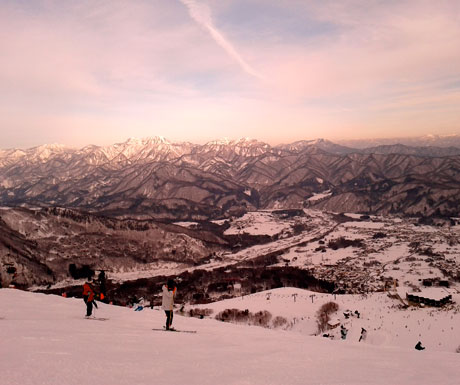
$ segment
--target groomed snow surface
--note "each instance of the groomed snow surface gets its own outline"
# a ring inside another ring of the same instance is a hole
[[[223,323],[212,319],[198,319],[175,315],[174,325],[177,329],[196,330],[196,334],[153,331],[152,328],[161,328],[165,320],[164,312],[147,309],[137,313],[132,309],[100,304],[95,316],[110,318],[106,321],[84,319],[85,306],[82,300],[27,292],[11,289],[0,289],[0,385],[65,385],[178,384],[182,385],[317,384],[415,384],[458,384],[460,380],[460,354],[429,349],[418,351],[408,347],[357,342],[355,336],[345,341],[312,336],[300,330],[275,330],[252,326]],[[240,302],[252,308],[266,308],[267,302],[273,302],[269,311],[284,311],[287,319],[304,308],[307,315],[315,312],[321,299],[312,304],[302,300],[313,293],[297,289],[284,288],[271,291],[270,299],[263,293],[204,307],[219,309]],[[437,322],[441,328],[448,322],[458,322],[458,312]],[[431,328],[433,335],[440,334],[440,329]],[[355,307],[360,304],[355,301],[347,304]],[[342,310],[347,305],[337,300]],[[368,339],[372,340],[373,332],[369,331]],[[460,344],[460,335],[457,331],[456,338]],[[298,292],[295,304],[292,296]],[[376,325],[380,320],[371,321]]]

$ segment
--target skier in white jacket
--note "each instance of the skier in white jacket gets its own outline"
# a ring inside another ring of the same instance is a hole
[[[169,279],[166,285],[163,285],[162,290],[162,308],[164,309],[166,316],[166,330],[172,329],[171,327],[173,319],[173,312],[174,300],[177,290],[174,281],[171,279]]]

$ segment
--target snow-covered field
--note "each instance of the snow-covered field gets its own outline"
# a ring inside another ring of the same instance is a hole
[[[368,317],[376,311],[375,307],[382,307],[381,314],[385,313],[385,299],[376,297],[362,302],[355,297],[345,296],[337,301],[343,307],[359,308],[362,315],[361,322],[370,328],[366,342],[357,342],[355,333],[351,332],[346,341],[310,336],[310,322],[301,323],[301,316],[311,318],[320,302],[327,299],[318,295],[311,304],[310,292],[286,288],[272,291],[267,301],[268,292],[207,306],[215,309],[235,306],[239,300],[244,308],[269,310],[274,313],[281,312],[287,317],[297,317],[300,321],[289,331],[223,323],[213,320],[175,316],[174,323],[177,329],[196,330],[196,334],[151,331],[164,323],[163,311],[146,309],[138,313],[131,309],[101,304],[97,312],[97,317],[108,317],[107,321],[87,320],[83,318],[85,307],[82,300],[6,289],[0,289],[0,384],[5,385],[74,385],[84,385],[201,384],[263,385],[274,384],[405,384],[409,385],[458,384],[460,376],[460,354],[438,351],[426,334],[423,340],[428,349],[420,352],[410,346],[416,343],[409,334],[400,333],[401,339],[408,342],[393,347],[391,338],[385,338],[386,330],[372,331],[372,325],[377,326],[382,320]],[[432,320],[430,331],[435,338],[444,340],[440,329],[452,324],[458,326],[458,312],[449,317],[441,317],[441,313],[430,316],[428,310],[418,316],[407,310],[405,316],[411,330],[421,319]],[[398,317],[389,312],[385,325],[393,320],[396,328],[400,328]],[[460,333],[456,329],[450,332],[449,340],[460,339]],[[297,293],[296,303],[291,295]]]
[[[387,293],[374,293],[367,295],[337,295],[320,293],[294,288],[280,288],[222,301],[209,305],[198,305],[197,308],[208,308],[213,310],[211,317],[226,309],[233,309],[248,310],[253,313],[265,310],[270,312],[273,319],[278,316],[283,317],[288,321],[282,328],[291,332],[309,336],[322,334],[317,332],[317,312],[323,304],[333,301],[339,305],[339,310],[330,316],[332,323],[343,325],[348,331],[346,343],[359,342],[362,327],[367,330],[366,344],[381,346],[387,346],[412,349],[419,340],[428,350],[450,352],[455,352],[460,346],[460,295],[451,291],[454,304],[442,308],[428,307],[423,308],[413,307],[404,308],[400,300],[391,298]],[[340,327],[325,331],[334,340],[340,340]],[[444,292],[449,295],[445,289],[432,288],[427,290]],[[344,313],[353,313],[347,319]],[[359,313],[358,317],[355,311]]]
[[[250,212],[241,217],[233,221],[232,226],[224,233],[229,234],[238,234],[244,232],[254,235],[268,235],[270,236],[283,233],[285,231],[289,231],[291,227],[292,221],[278,221],[271,211],[259,211],[257,212]]]

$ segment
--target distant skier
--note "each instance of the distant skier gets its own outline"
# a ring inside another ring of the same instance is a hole
[[[361,341],[366,339],[367,334],[367,330],[363,328],[361,330],[361,334],[359,340],[360,343]]]
[[[164,309],[166,316],[166,330],[172,329],[171,327],[173,319],[173,313],[174,299],[176,294],[177,288],[176,290],[175,282],[171,279],[169,279],[166,285],[163,285],[162,290],[162,308]]]
[[[100,288],[101,298],[101,299],[106,301],[106,275],[104,270],[101,270],[98,276],[98,280]]]
[[[89,282],[88,281],[84,284],[83,289],[83,298],[87,308],[86,317],[90,317],[92,315],[93,303],[97,309],[97,305],[94,300],[95,298],[95,293]]]
[[[345,340],[347,335],[348,331],[342,324],[341,326],[341,339]]]
[[[424,350],[425,348],[425,346],[424,348],[419,340],[415,347],[416,350]]]

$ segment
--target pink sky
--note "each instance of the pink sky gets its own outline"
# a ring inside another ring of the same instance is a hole
[[[460,133],[460,2],[456,0],[320,1],[292,0],[288,1],[262,0],[81,1],[77,2],[2,0],[0,4],[0,43],[2,54],[0,62],[0,102],[1,148],[26,147],[46,143],[61,143],[69,145],[106,144],[122,141],[129,137],[163,136],[174,141],[204,142],[225,136],[230,138],[251,137],[273,144],[320,137],[334,139],[389,137]]]

